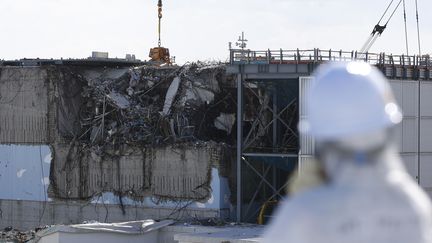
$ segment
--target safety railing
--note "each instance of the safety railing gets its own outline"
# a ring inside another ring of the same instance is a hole
[[[364,61],[376,65],[390,65],[413,66],[421,66],[430,67],[432,63],[429,55],[416,56],[416,55],[411,56],[403,55],[390,55],[383,53],[361,53],[356,51],[328,50],[315,49],[299,50],[300,49],[292,50],[276,50],[256,51],[252,50],[230,49],[230,64],[294,64],[309,63],[331,61],[346,61],[355,60]]]

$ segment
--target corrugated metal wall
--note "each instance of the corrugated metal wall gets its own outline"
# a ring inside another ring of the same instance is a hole
[[[305,119],[306,119],[307,110],[305,104],[306,94],[312,85],[314,80],[313,77],[300,77],[299,80],[299,119],[300,123]],[[313,154],[315,149],[314,142],[312,136],[308,136],[304,134],[300,136],[300,148],[299,153],[300,157],[302,155],[309,156]]]
[[[400,80],[390,80],[390,83],[397,101],[403,112],[403,119],[397,128],[397,140],[398,148],[408,171],[414,178],[418,179],[418,110],[418,90],[419,86],[418,81]]]
[[[428,81],[402,80],[389,80],[395,95],[395,97],[402,109],[404,115],[402,123],[398,125],[396,137],[398,145],[398,148],[409,173],[418,180],[421,186],[432,196],[432,94],[432,82]],[[300,139],[301,143],[301,148],[299,154],[299,164],[306,163],[310,161],[309,157],[313,154],[314,146],[314,142],[312,138],[307,136],[301,135]],[[306,93],[313,81],[313,77],[300,77],[299,82],[300,120],[305,119],[306,115],[306,111],[304,106]],[[301,170],[302,165],[298,166]]]
[[[424,189],[425,188],[429,195],[432,195],[432,94],[432,82],[428,81],[421,81],[420,84],[420,137],[420,162],[419,166],[420,176],[420,183]]]
[[[0,73],[0,143],[7,144],[13,143],[18,144],[43,144],[48,142],[47,120],[48,110],[48,94],[47,74],[44,69],[35,67],[18,68],[16,67],[3,67]]]

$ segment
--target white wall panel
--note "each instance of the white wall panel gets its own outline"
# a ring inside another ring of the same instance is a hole
[[[421,155],[421,163],[420,170],[422,170],[420,180],[422,184],[422,182],[429,183],[429,180],[432,180],[432,171],[429,170],[429,167],[432,167],[432,157],[425,154],[432,154],[432,83],[429,81],[420,81],[420,110],[421,114],[420,127],[420,152],[424,154]]]
[[[400,104],[402,107],[403,93],[402,82],[399,80],[390,80],[390,84],[392,89],[394,93],[394,95],[396,99]]]
[[[306,97],[308,92],[313,84],[314,78],[312,77],[300,77],[299,80],[299,108],[300,112],[299,113],[299,120],[300,122],[306,119],[307,117],[307,112],[305,104],[306,102],[307,97]],[[300,137],[300,149],[299,154],[306,155],[310,155],[314,153],[315,148],[314,143],[315,145],[314,140],[311,136],[306,136],[308,135],[301,134]]]
[[[416,81],[408,81],[404,80],[403,82],[402,80],[402,100],[397,99],[402,109],[404,117],[418,117],[418,82]]]
[[[300,102],[299,106],[300,110],[300,117],[305,117],[307,113],[305,104],[306,102],[307,94],[313,84],[314,77],[300,77],[299,80],[299,94]]]
[[[41,201],[45,201],[47,197],[46,191],[49,184],[49,178],[51,158],[51,153],[48,146],[0,145],[0,199],[26,200]]]
[[[299,172],[301,175],[302,171],[307,170],[308,167],[313,167],[313,164],[317,162],[316,161],[313,156],[304,155],[300,155],[298,161],[298,166]]]
[[[417,153],[403,153],[402,152],[401,157],[408,172],[414,179],[418,180],[418,158]]]
[[[403,122],[396,127],[396,141],[398,146],[398,150],[403,153],[410,152],[418,152],[418,86],[418,81],[400,80],[390,80],[390,84],[394,93],[396,99],[403,112]]]
[[[416,118],[405,117],[402,122],[402,140],[400,141],[402,145],[400,152],[418,152],[418,119]]]
[[[421,154],[420,157],[420,185],[426,189],[431,190],[432,190],[432,154]]]
[[[420,109],[422,118],[423,117],[432,117],[432,82],[428,81],[422,81],[421,84],[421,88],[420,92],[421,100]]]
[[[403,123],[399,123],[401,124],[396,125],[395,132],[395,139],[394,137],[397,147],[398,151],[402,151],[403,141]]]
[[[396,100],[403,112],[404,117],[418,117],[418,81],[398,80],[390,80],[390,84],[391,86]]]
[[[423,118],[421,119],[420,130],[421,131],[420,138],[420,152],[432,152],[432,119],[428,118]]]

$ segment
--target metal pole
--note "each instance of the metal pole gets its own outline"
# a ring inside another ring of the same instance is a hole
[[[421,99],[421,81],[422,80],[418,79],[418,125],[417,131],[418,133],[418,141],[417,152],[418,156],[417,161],[418,165],[418,169],[417,174],[418,172],[417,179],[419,185],[421,182],[420,174],[421,168],[421,152],[420,148],[421,138]]]
[[[273,82],[273,120],[274,120],[272,126],[273,124],[273,137],[272,141],[273,145],[273,152],[277,152],[275,148],[277,144],[277,120],[278,116],[277,111],[278,113],[277,98],[277,91],[276,82]]]
[[[243,126],[243,81],[244,65],[239,65],[240,73],[237,78],[237,156],[236,160],[237,168],[237,197],[236,218],[237,222],[241,222],[241,215],[242,217],[241,208],[242,201],[241,194],[242,190],[241,175],[242,170],[241,169],[242,160]]]
[[[421,56],[421,52],[420,37],[419,23],[418,10],[418,4],[417,0],[415,1],[416,9],[416,13],[417,29],[418,45],[418,53],[419,51],[418,55]]]
[[[403,0],[403,4],[404,18],[405,33],[406,51],[407,56],[409,56],[409,52],[408,39],[407,27],[406,14],[406,9],[405,0]]]

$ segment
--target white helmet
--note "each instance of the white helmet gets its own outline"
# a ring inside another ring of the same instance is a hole
[[[316,79],[307,97],[306,105],[307,113],[306,112],[307,119],[300,124],[300,130],[314,137],[318,141],[340,141],[348,138],[359,137],[365,134],[372,134],[384,131],[388,128],[402,121],[402,115],[398,106],[395,100],[389,84],[381,72],[376,68],[364,62],[332,62],[321,66],[317,71],[315,75]]]

